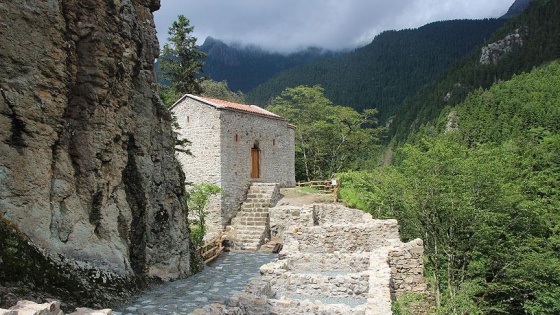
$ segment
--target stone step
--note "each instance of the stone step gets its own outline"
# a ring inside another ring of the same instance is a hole
[[[239,250],[253,250],[255,251],[259,249],[260,245],[260,243],[243,243],[235,246],[236,249]]]
[[[260,226],[242,225],[238,225],[237,227],[233,227],[236,229],[237,233],[256,232],[262,232],[264,229],[265,228]]]
[[[241,211],[239,212],[259,212],[268,213],[268,211],[269,207],[262,205],[255,206],[255,205],[244,204],[241,208]]]
[[[242,205],[240,211],[231,221],[233,228],[237,230],[237,238],[234,242],[234,249],[248,249],[257,250],[262,243],[267,232],[269,221],[269,208],[276,203],[279,195],[278,185],[269,183],[253,183],[248,190],[245,202]]]
[[[265,218],[261,219],[253,218],[241,218],[236,222],[238,223],[237,226],[244,226],[242,225],[249,226],[262,226],[264,227],[268,222]]]
[[[256,215],[254,214],[244,214],[237,217],[237,222],[257,221],[260,222],[268,222],[269,220],[268,216],[264,216],[260,214],[257,213]]]
[[[268,218],[269,216],[268,212],[241,212],[235,217],[240,218]]]
[[[237,237],[237,241],[250,242],[260,242],[262,238],[262,233],[258,233],[260,234],[238,234]]]
[[[256,240],[250,239],[241,239],[243,240],[238,240],[234,243],[234,247],[237,249],[255,249],[255,250],[263,243],[259,240],[255,241]]]
[[[236,215],[239,216],[247,216],[264,217],[268,217],[268,211],[241,211]]]
[[[272,313],[280,315],[295,314],[312,314],[351,314],[360,315],[371,314],[366,311],[366,301],[359,299],[353,299],[349,298],[345,299],[341,299],[317,297],[307,297],[294,294],[293,296],[272,299],[268,299],[268,302],[272,309],[271,308]],[[382,314],[377,312],[373,314]],[[385,314],[392,314],[390,313],[382,313]]]
[[[247,200],[242,204],[247,206],[264,207],[270,207],[272,203],[271,200],[259,199],[249,199],[251,200]]]
[[[266,222],[256,222],[258,221],[244,222],[242,220],[238,226],[238,227],[241,226],[256,227],[264,229],[266,226]]]

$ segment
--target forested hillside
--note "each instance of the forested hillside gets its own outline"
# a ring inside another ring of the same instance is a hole
[[[529,9],[494,34],[485,53],[478,49],[457,65],[439,82],[425,86],[416,96],[406,101],[401,114],[408,119],[405,124],[397,119],[397,139],[387,151],[385,165],[341,174],[343,200],[370,213],[378,218],[397,218],[405,240],[420,237],[424,240],[426,262],[425,274],[429,279],[430,295],[404,298],[395,304],[395,314],[406,314],[412,305],[423,299],[434,300],[437,314],[560,314],[560,36],[560,1],[535,0]]]
[[[256,46],[244,46],[228,45],[220,40],[208,37],[201,46],[196,48],[207,55],[203,59],[204,65],[203,69],[197,76],[207,78],[217,82],[227,82],[227,86],[231,91],[245,93],[253,89],[284,70],[321,60],[331,58],[345,52],[335,52],[313,47],[308,48],[297,52],[284,54],[280,53],[266,51]],[[157,60],[155,66],[159,84],[168,85],[169,83],[162,79],[159,67]]]
[[[301,85],[321,85],[325,90],[325,95],[336,104],[349,106],[357,110],[369,108],[378,108],[382,120],[390,114],[407,96],[411,96],[423,85],[437,78],[452,64],[463,57],[475,47],[490,38],[491,34],[506,21],[499,19],[489,20],[458,20],[432,23],[417,29],[384,32],[376,37],[371,44],[345,55],[288,70],[275,77],[247,94],[247,101],[254,104],[265,105],[275,96],[280,94],[285,88]]]
[[[295,53],[285,54],[269,52],[254,46],[243,47],[239,47],[228,45],[219,40],[208,37],[200,48],[200,50],[206,53],[205,63],[203,75],[215,81],[227,81],[229,88],[233,91],[247,92],[284,70],[316,61],[332,57],[338,54],[331,51],[311,47]]]
[[[521,42],[510,42],[509,46],[511,51],[502,55],[497,61],[486,64],[481,62],[481,49],[474,50],[467,58],[456,65],[438,82],[427,85],[418,91],[416,95],[406,100],[400,110],[396,113],[391,130],[391,136],[395,136],[397,141],[401,141],[407,138],[410,133],[415,131],[425,125],[429,125],[440,113],[445,106],[450,106],[462,102],[468,93],[480,87],[487,88],[497,82],[510,79],[513,75],[528,71],[548,61],[560,58],[560,1],[535,0],[531,6],[522,14],[512,19],[502,28],[493,35],[489,43],[499,43],[511,35],[518,34]]]
[[[425,272],[431,279],[430,286],[439,314],[560,314],[560,67],[560,63],[554,62],[528,74],[520,75],[495,85],[488,90],[479,89],[467,96],[465,100],[454,108],[445,110],[431,131],[417,134],[407,144],[399,146],[394,155],[393,164],[367,171],[341,174],[343,199],[371,213],[378,218],[397,218],[405,239],[423,238],[427,261]]]

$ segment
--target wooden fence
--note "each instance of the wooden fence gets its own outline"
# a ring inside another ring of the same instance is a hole
[[[333,194],[335,202],[338,202],[338,193],[340,185],[340,178],[329,180],[322,180],[303,182],[296,182],[297,187],[309,187],[317,190],[325,194]]]
[[[319,191],[324,193],[326,194],[333,193],[335,189],[338,185],[339,183],[339,179],[336,179],[336,181],[337,185],[333,185],[333,180],[321,180],[305,182],[297,182],[297,187],[308,187],[319,190]]]
[[[219,234],[219,235],[213,238],[200,247],[199,250],[202,258],[205,264],[207,264],[217,258],[223,250],[222,239],[222,233]]]

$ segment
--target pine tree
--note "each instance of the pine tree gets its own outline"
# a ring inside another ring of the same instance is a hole
[[[183,15],[179,15],[177,20],[173,22],[168,32],[170,36],[168,39],[169,43],[164,45],[162,54],[159,58],[160,67],[162,71],[163,79],[170,82],[171,86],[162,88],[161,94],[165,96],[163,100],[171,98],[168,95],[179,95],[187,93],[197,94],[201,94],[202,90],[201,85],[203,78],[198,77],[199,72],[201,71],[204,64],[202,60],[207,55],[196,48],[196,42],[197,38],[191,35],[195,27],[190,25],[190,21]],[[167,100],[167,103],[173,103],[175,100]]]

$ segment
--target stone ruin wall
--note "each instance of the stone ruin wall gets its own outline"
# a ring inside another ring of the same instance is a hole
[[[397,298],[407,293],[422,293],[426,291],[425,280],[423,274],[423,244],[422,240],[417,239],[403,245],[389,252],[388,262],[391,269],[391,293],[394,298]]]
[[[381,294],[393,301],[404,293],[424,293],[427,289],[423,273],[423,242],[419,239],[403,244],[399,239],[398,225],[396,220],[373,220],[369,214],[337,204],[318,204],[306,207],[278,206],[270,210],[270,224],[276,234],[283,236],[285,243],[278,262],[263,266],[261,272],[265,278],[269,279],[276,294],[285,295],[292,291],[311,296],[319,295],[321,291],[331,297],[371,298],[372,294]],[[359,313],[373,307],[374,301],[369,300],[365,304],[351,310],[350,313]]]
[[[280,253],[277,261],[264,265],[260,268],[261,276],[252,279],[244,291],[233,296],[226,301],[225,305],[213,304],[197,310],[192,314],[321,314],[384,315],[392,313],[392,302],[403,293],[428,293],[423,273],[423,244],[420,238],[404,244],[399,240],[398,225],[395,220],[373,220],[370,215],[355,209],[350,209],[338,204],[317,204],[308,206],[280,205],[270,209],[270,223],[273,237],[283,237],[285,246]],[[363,233],[364,237],[356,237],[357,233]],[[348,243],[342,246],[342,242]]]
[[[171,115],[158,98],[153,65],[159,49],[152,13],[160,7],[160,0],[61,0],[23,1],[15,0],[0,2],[0,123],[0,281],[23,281],[41,287],[54,286],[56,281],[67,281],[62,288],[69,288],[65,298],[81,298],[78,292],[88,292],[91,301],[119,299],[137,285],[137,276],[150,276],[169,279],[185,276],[191,272],[189,239],[183,202],[183,176],[174,153],[175,138],[171,126]],[[19,259],[28,255],[46,264],[27,265]],[[39,278],[48,269],[65,275],[46,279]],[[13,268],[22,268],[23,280]],[[83,300],[78,303],[91,304]]]
[[[395,236],[393,228],[397,228],[396,221],[390,220],[394,222],[380,222],[356,224],[350,226],[334,225],[303,227],[297,227],[292,230],[285,233],[285,239],[291,241],[284,244],[286,248],[293,245],[290,250],[298,251],[306,253],[332,253],[336,251],[348,253],[355,252],[370,252],[380,247],[391,246],[395,244],[398,238],[388,238]]]
[[[310,253],[343,253],[368,252],[377,247],[384,246],[392,246],[392,250],[388,252],[388,262],[390,266],[394,285],[394,292],[398,295],[402,292],[419,292],[425,287],[423,276],[423,242],[417,239],[404,244],[399,240],[398,222],[394,220],[372,220],[371,215],[355,209],[351,209],[338,204],[315,204],[306,206],[281,205],[270,209],[270,222],[271,236],[286,239],[283,252],[301,252],[293,258]],[[339,260],[334,263],[327,260],[325,265],[336,266],[344,266],[343,262]],[[332,259],[332,256],[321,255],[321,259]],[[312,268],[321,268],[320,264]],[[349,260],[354,261],[356,256]],[[346,253],[343,257],[349,257]]]

